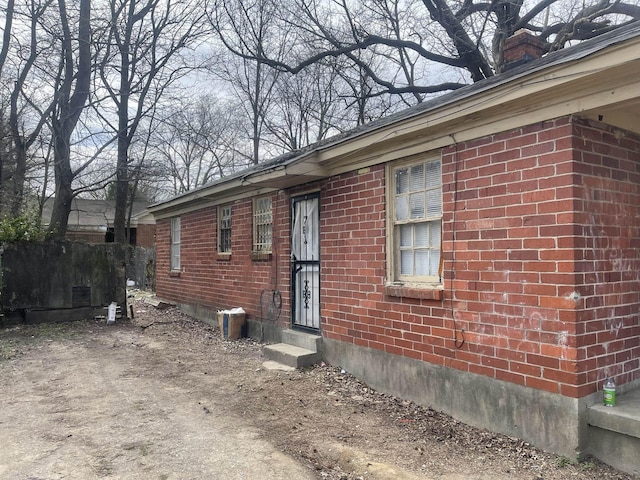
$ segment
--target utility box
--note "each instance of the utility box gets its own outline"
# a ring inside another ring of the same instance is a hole
[[[238,339],[242,337],[246,321],[246,314],[242,308],[234,308],[236,309],[218,311],[218,321],[222,337],[226,339]]]

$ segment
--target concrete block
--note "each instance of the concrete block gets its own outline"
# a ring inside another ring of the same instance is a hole
[[[606,407],[600,404],[591,406],[587,411],[587,422],[589,426],[589,453],[599,459],[621,470],[634,475],[640,475],[640,458],[638,454],[640,450],[640,388],[618,396],[616,407]]]
[[[268,345],[263,348],[263,353],[267,359],[295,368],[300,368],[316,364],[320,357],[318,353],[296,346],[283,343]]]
[[[321,336],[296,330],[288,329],[282,330],[282,342],[285,343],[303,348],[317,353],[321,348],[322,338]]]

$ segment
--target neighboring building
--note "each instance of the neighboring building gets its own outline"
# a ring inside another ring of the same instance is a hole
[[[225,178],[149,208],[157,220],[157,294],[204,318],[219,309],[240,306],[247,311],[251,329],[275,340],[282,327],[320,333],[324,360],[342,367],[376,388],[442,410],[465,422],[517,437],[571,458],[590,452],[627,471],[639,470],[640,426],[631,416],[620,430],[597,423],[592,405],[601,403],[604,378],[614,376],[621,399],[640,387],[640,23],[629,26],[540,59],[342,135]]]
[[[113,222],[115,215],[115,201],[74,198],[71,209],[68,222],[67,239],[95,243],[113,242],[114,236]],[[148,202],[134,202],[132,212],[129,233],[129,244],[152,249],[155,245],[155,219],[147,210]],[[50,199],[45,202],[42,219],[47,223],[50,219],[54,201]]]

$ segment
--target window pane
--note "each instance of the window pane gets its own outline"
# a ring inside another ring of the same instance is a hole
[[[401,260],[400,273],[403,275],[413,275],[413,252],[410,250],[402,250],[400,253]]]
[[[408,197],[406,196],[396,197],[396,206],[395,210],[396,214],[396,220],[406,220],[409,218],[409,214]]]
[[[430,246],[434,247],[439,249],[441,242],[441,220],[429,222],[430,238]]]
[[[410,190],[413,191],[419,191],[424,190],[424,164],[420,164],[411,167]]]
[[[440,161],[433,161],[426,164],[427,168],[426,183],[426,188],[429,189],[439,187],[441,183],[441,165]]]
[[[442,201],[440,188],[435,190],[427,191],[427,215],[430,217],[436,216],[440,216],[442,211]]]
[[[175,243],[179,243],[180,241],[180,219],[178,218],[174,218],[171,220],[172,232],[172,242]]]
[[[421,219],[425,217],[424,192],[419,193],[410,195],[411,215],[411,219]]]
[[[400,247],[412,247],[412,225],[400,225]]]
[[[440,252],[440,251],[441,250],[431,250],[431,261],[430,270],[428,274],[428,275],[437,276],[439,275]]]
[[[219,208],[220,219],[219,220],[219,251],[225,253],[231,252],[231,233],[232,221],[231,217],[232,211],[232,207],[230,206]]]
[[[416,250],[415,255],[415,261],[416,275],[424,276],[429,275],[429,250]]]
[[[408,169],[406,168],[396,170],[395,176],[396,186],[396,194],[400,194],[408,192]]]
[[[420,223],[415,225],[415,232],[414,245],[417,247],[425,247],[429,245],[429,240],[428,223]]]
[[[254,229],[254,239],[253,250],[256,252],[271,252],[272,211],[271,213],[272,201],[270,197],[264,197],[254,200],[254,207],[253,223]]]

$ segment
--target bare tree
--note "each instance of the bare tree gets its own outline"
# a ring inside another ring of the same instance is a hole
[[[79,10],[75,20],[78,26],[77,32],[71,31],[70,14],[67,10],[66,0],[58,0],[58,7],[61,31],[60,46],[60,62],[55,85],[55,99],[51,120],[55,182],[55,195],[50,223],[53,238],[65,238],[71,204],[74,194],[72,184],[75,175],[71,163],[71,144],[72,136],[89,96],[92,60],[90,44],[91,40],[91,0],[79,0]]]
[[[324,69],[310,68],[300,75],[282,75],[279,80],[275,92],[272,111],[266,121],[266,126],[268,134],[264,140],[273,144],[279,150],[289,151],[298,149],[322,139],[333,129],[330,119],[334,110],[341,107],[337,93],[336,83],[340,80],[336,74],[324,75]]]
[[[100,114],[117,138],[116,195],[116,204],[114,224],[115,242],[126,241],[126,211],[129,194],[129,151],[138,129],[143,121],[151,116],[159,100],[167,88],[191,70],[179,55],[205,33],[200,6],[196,0],[109,0],[107,20],[105,27],[105,36],[101,41],[103,47],[99,64],[99,72],[105,94],[115,107],[115,115],[111,116],[103,110]]]
[[[42,29],[40,24],[43,16],[50,11],[51,0],[40,3],[33,1],[27,2],[21,10],[16,12],[15,0],[10,0],[4,10],[5,18],[2,47],[0,51],[0,77],[9,102],[1,106],[3,113],[2,117],[3,139],[4,148],[0,158],[0,177],[3,193],[0,203],[0,211],[13,216],[17,215],[23,206],[25,181],[30,149],[38,138],[55,104],[55,97],[44,98],[42,102],[37,102],[35,93],[39,80],[34,79],[34,70],[38,70],[37,60],[43,56],[51,53],[51,42],[41,37]],[[13,31],[15,13],[25,20],[18,25],[18,34]],[[11,64],[8,66],[9,52],[11,52]]]
[[[156,159],[157,169],[163,184],[168,184],[172,194],[179,194],[203,185],[249,165],[246,152],[237,150],[243,143],[238,139],[239,125],[237,117],[238,106],[234,103],[224,102],[208,94],[199,98],[193,106],[182,108],[176,105],[166,107],[158,126],[152,136],[152,147],[149,156]]]
[[[250,125],[249,134],[253,149],[251,159],[254,164],[258,163],[261,155],[272,155],[279,152],[261,150],[261,142],[266,119],[272,105],[279,74],[277,70],[269,68],[252,56],[250,52],[261,51],[273,58],[284,58],[290,48],[288,29],[282,29],[283,25],[278,19],[279,4],[277,0],[214,0],[209,6],[207,14],[211,25],[219,40],[233,55],[223,57],[222,62],[216,62],[212,67],[212,71],[229,83],[236,96],[241,102]]]
[[[326,62],[321,65],[313,65],[296,75],[281,75],[278,80],[272,102],[271,110],[265,120],[266,130],[262,142],[274,145],[278,151],[287,151],[296,150],[323,139],[330,135],[345,131],[382,115],[380,108],[388,99],[372,96],[370,91],[379,87],[374,83],[358,76],[357,70],[343,62],[335,61],[330,63]]]
[[[525,5],[524,0],[368,0],[361,1],[339,0],[293,0],[280,3],[281,22],[285,24],[294,44],[299,45],[294,55],[285,59],[271,55],[263,48],[235,48],[235,43],[228,40],[224,43],[237,55],[246,59],[253,59],[282,72],[296,73],[327,58],[344,57],[353,62],[390,95],[413,95],[418,102],[427,94],[451,90],[491,76],[503,69],[502,51],[504,40],[518,30],[524,28],[534,31],[547,43],[547,51],[562,48],[570,41],[589,39],[640,17],[640,7],[637,3],[620,0],[588,0],[574,4],[567,0],[543,0]],[[388,60],[378,69],[374,69],[365,58],[361,59],[354,53],[368,49]],[[443,69],[450,72],[449,80],[441,78]]]

